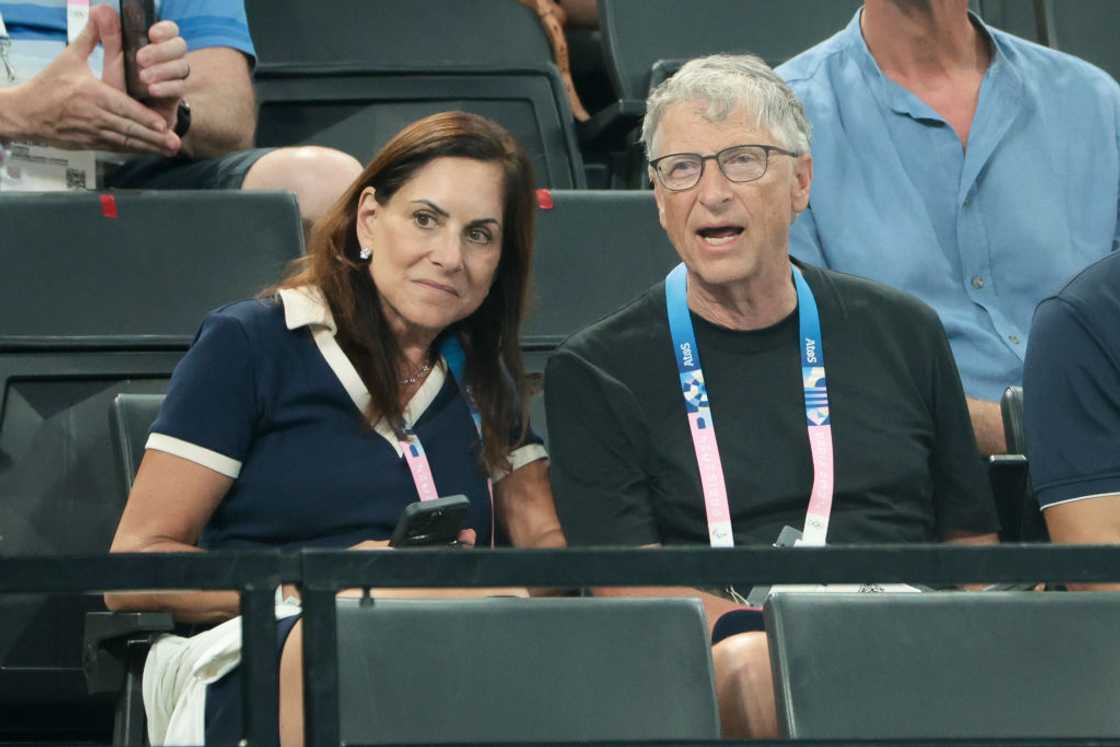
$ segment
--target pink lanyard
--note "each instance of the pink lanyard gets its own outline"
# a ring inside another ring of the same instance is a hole
[[[437,489],[428,458],[421,442],[409,424],[405,431],[406,438],[400,441],[401,448],[414,482],[419,499],[426,502],[440,497]],[[460,344],[453,336],[447,336],[440,345],[440,352],[454,378],[467,405],[481,443],[482,436],[481,415],[462,378],[465,365],[465,357]],[[495,536],[495,527],[493,481],[488,476],[487,483],[490,505],[490,546],[494,548]]]
[[[668,320],[675,350],[679,375],[703,492],[711,547],[734,547],[729,504],[712,413],[700,361],[699,350],[687,304],[687,270],[683,262],[668,274],[665,285]],[[834,481],[834,459],[820,320],[814,296],[799,268],[793,266],[793,276],[798,296],[800,350],[806,422],[814,472],[814,477],[801,545],[825,545],[832,505]]]

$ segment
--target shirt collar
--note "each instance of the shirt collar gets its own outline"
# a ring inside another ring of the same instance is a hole
[[[863,8],[861,7],[854,15],[852,19],[842,33],[846,46],[850,47],[857,62],[870,82],[873,91],[883,105],[898,113],[908,115],[918,119],[934,119],[942,122],[942,118],[916,96],[897,83],[885,76],[871,52],[862,33],[860,24]],[[968,10],[970,19],[986,38],[992,51],[992,57],[985,75],[987,77],[1000,73],[1005,66],[1004,60],[1005,56],[996,36],[978,15]]]
[[[343,352],[336,339],[337,327],[322,291],[317,286],[301,286],[294,288],[281,288],[278,293],[284,308],[286,326],[290,331],[307,326],[320,353],[353,402],[358,412],[364,414],[369,407],[370,395],[359,375]],[[441,358],[420,387],[412,396],[403,411],[404,421],[410,428],[416,423],[442,390],[448,374],[445,361]],[[386,420],[382,418],[374,425],[374,430],[385,439],[396,452],[398,457],[403,457],[403,447]]]
[[[285,322],[288,329],[293,330],[306,326],[327,328],[332,334],[337,333],[337,326],[324,295],[317,286],[300,286],[293,288],[281,288],[278,293],[284,308]]]

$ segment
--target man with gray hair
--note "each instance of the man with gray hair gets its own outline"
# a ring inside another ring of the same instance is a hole
[[[868,281],[790,261],[789,227],[808,203],[813,166],[809,150],[809,127],[799,102],[787,85],[755,56],[716,56],[691,61],[650,95],[643,131],[661,224],[683,261],[663,282],[567,341],[547,364],[546,387],[553,485],[561,521],[571,545],[704,545],[772,544],[786,526],[803,530],[803,543],[994,541],[997,521],[949,345],[934,311],[909,296]],[[772,735],[777,731],[765,635],[725,626],[745,609],[735,590],[656,589],[601,589],[602,594],[694,596],[702,600],[716,643],[713,651],[723,727],[727,736]]]

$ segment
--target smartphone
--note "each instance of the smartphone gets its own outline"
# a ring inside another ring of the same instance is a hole
[[[136,53],[149,43],[148,31],[156,21],[155,17],[154,0],[120,0],[120,10],[126,91],[133,99],[144,100],[149,98],[148,87],[139,78],[139,69],[136,62]]]
[[[406,506],[390,539],[390,546],[397,548],[428,546],[451,546],[458,545],[458,536],[463,526],[471,501],[464,495],[454,495],[433,500],[413,502]]]

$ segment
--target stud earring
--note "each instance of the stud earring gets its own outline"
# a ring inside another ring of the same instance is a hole
[[[368,247],[362,246],[359,253],[359,258],[364,261],[370,260],[372,256],[372,250]]]

